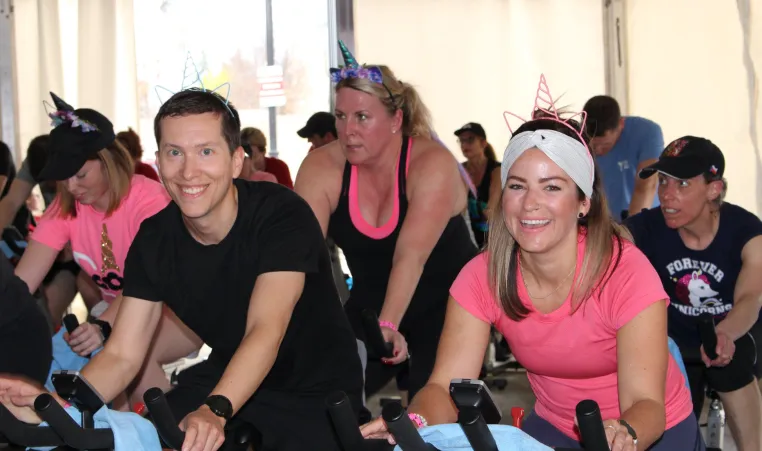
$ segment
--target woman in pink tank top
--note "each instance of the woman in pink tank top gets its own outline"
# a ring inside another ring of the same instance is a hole
[[[54,95],[57,111],[50,114],[55,126],[51,133],[48,162],[40,173],[41,180],[58,181],[58,194],[32,235],[29,244],[16,268],[16,275],[26,282],[31,292],[36,291],[61,249],[70,242],[75,261],[100,289],[102,302],[92,309],[89,321],[82,324],[65,339],[74,352],[85,357],[102,346],[108,338],[120,305],[125,259],[130,246],[143,220],[157,213],[168,205],[170,198],[162,185],[143,176],[133,174],[134,164],[127,150],[116,138],[110,121],[99,112],[89,109],[74,109]],[[166,309],[148,359],[129,396],[131,404],[141,403],[143,391],[155,385],[168,390],[170,385],[161,366],[191,354],[201,346],[201,340],[180,322],[170,310]],[[126,399],[121,399],[116,408],[127,409]]]
[[[536,399],[535,409],[524,422],[523,431],[549,447],[580,448],[580,439],[575,424],[575,406],[587,398],[599,404],[609,446],[616,451],[696,451],[705,449],[684,379],[667,346],[667,296],[656,272],[642,253],[625,236],[623,230],[611,220],[600,178],[595,175],[594,163],[578,122],[559,118],[542,77],[539,92],[548,101],[538,98],[537,106],[546,112],[545,117],[522,124],[514,133],[503,156],[501,171],[502,194],[489,223],[490,234],[486,251],[467,263],[454,283],[433,374],[426,385],[410,403],[408,410],[419,424],[454,423],[458,415],[448,393],[452,378],[478,379],[492,325],[504,335],[518,362],[524,366]],[[384,422],[377,420],[362,427],[364,437],[387,437]]]

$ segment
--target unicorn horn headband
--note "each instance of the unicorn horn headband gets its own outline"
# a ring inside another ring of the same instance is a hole
[[[367,79],[375,83],[381,84],[386,90],[393,102],[394,96],[389,88],[384,83],[383,78],[383,74],[380,68],[376,66],[370,66],[360,65],[346,46],[344,42],[339,39],[339,45],[345,65],[338,68],[330,68],[331,82],[338,83],[345,79],[356,78]]]
[[[514,134],[505,150],[501,167],[501,177],[502,187],[505,188],[510,168],[523,153],[530,149],[537,148],[545,154],[565,172],[585,194],[589,199],[593,193],[594,171],[594,163],[588,147],[580,131],[570,124],[571,120],[577,116],[581,117],[581,131],[585,128],[586,115],[584,111],[576,114],[565,120],[560,117],[548,88],[545,77],[541,75],[539,85],[537,90],[533,114],[538,111],[542,113],[541,120],[549,120],[557,122],[569,128],[579,137],[579,141],[565,134],[554,130],[542,129],[534,131],[526,131],[516,135],[508,120],[508,114],[526,123],[525,119],[511,112],[505,112],[504,117],[510,131]]]
[[[183,79],[179,91],[174,91],[162,86],[158,85],[154,88],[161,105],[167,100],[162,98],[160,91],[161,90],[167,93],[171,96],[182,91],[194,89],[204,92],[219,94],[224,105],[233,118],[240,123],[240,120],[236,114],[235,115],[229,105],[230,83],[226,82],[213,89],[209,90],[205,87],[201,78],[201,71],[199,71],[189,51],[188,52],[183,73]],[[222,95],[222,88],[227,88],[227,91]]]

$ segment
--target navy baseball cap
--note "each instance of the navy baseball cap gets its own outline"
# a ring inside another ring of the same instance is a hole
[[[675,140],[668,145],[660,156],[658,161],[640,171],[639,176],[643,179],[650,177],[657,172],[661,172],[672,177],[683,180],[692,178],[706,173],[715,178],[722,178],[725,167],[725,161],[722,151],[708,139],[690,136],[685,136]]]
[[[461,134],[466,132],[470,132],[477,136],[481,137],[482,139],[486,139],[486,133],[484,129],[479,123],[469,122],[454,132],[455,136],[460,136]]]

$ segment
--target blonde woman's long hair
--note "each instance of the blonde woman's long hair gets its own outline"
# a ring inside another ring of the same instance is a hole
[[[129,152],[118,138],[113,143],[98,152],[96,157],[101,163],[102,170],[109,185],[109,201],[106,216],[110,216],[120,205],[129,192],[132,177],[134,173],[134,162]],[[76,218],[76,201],[73,195],[67,190],[65,181],[58,182],[56,214],[63,218]]]
[[[578,226],[586,229],[586,247],[582,267],[573,285],[572,302],[575,311],[592,295],[603,288],[620,261],[623,247],[623,239],[631,239],[631,235],[611,218],[601,181],[596,171],[590,210],[586,216],[578,220]],[[490,287],[495,297],[508,317],[515,321],[520,321],[530,313],[529,309],[523,304],[518,294],[517,278],[519,251],[519,247],[505,224],[501,192],[499,201],[495,203],[495,212],[490,215],[489,224],[488,254]],[[514,132],[514,136],[525,131],[533,131],[542,129],[557,131],[579,141],[580,139],[573,130],[555,121],[546,119],[537,119],[526,123]],[[583,201],[586,195],[577,187],[579,201]],[[568,123],[579,130],[579,124],[569,120]]]

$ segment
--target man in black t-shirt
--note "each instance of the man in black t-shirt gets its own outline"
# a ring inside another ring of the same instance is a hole
[[[724,158],[720,150],[708,140],[689,136],[674,141],[665,149],[657,163],[643,170],[639,176],[648,177],[658,172],[660,207],[644,211],[630,218],[625,222],[638,246],[649,259],[659,274],[670,299],[668,315],[668,332],[678,345],[684,357],[696,415],[700,416],[704,398],[704,389],[707,384],[719,393],[728,414],[728,420],[740,450],[762,450],[762,400],[755,376],[755,366],[762,337],[756,324],[762,298],[762,220],[740,207],[723,201],[727,186],[723,178]],[[698,330],[699,315],[709,315],[715,319],[717,335],[717,358],[711,361],[704,352]]]
[[[146,357],[165,304],[214,351],[207,360],[180,373],[176,387],[166,395],[171,409],[186,433],[183,449],[217,450],[223,444],[223,428],[232,417],[254,426],[262,436],[256,451],[340,450],[325,405],[327,395],[340,389],[348,395],[356,413],[361,407],[363,376],[355,339],[333,283],[329,256],[318,221],[305,201],[289,189],[276,184],[236,180],[245,158],[240,143],[240,123],[237,110],[218,94],[192,88],[175,94],[162,105],[153,124],[158,143],[157,162],[162,180],[173,200],[166,208],[142,223],[125,262],[122,304],[112,332],[103,349],[81,372],[108,403],[131,383]]]

